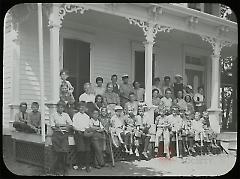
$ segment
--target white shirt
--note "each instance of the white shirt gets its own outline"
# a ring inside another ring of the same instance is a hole
[[[111,121],[113,125],[114,128],[121,127],[124,125],[124,120],[123,122],[124,118],[123,116],[117,117],[119,116],[115,115],[113,117],[112,115]]]
[[[78,112],[79,113],[74,114],[73,119],[73,126],[76,130],[81,131],[85,131],[85,129],[90,127],[91,125],[91,121],[89,117],[86,113],[82,113]]]
[[[92,102],[94,103],[95,101],[95,95],[91,94],[88,94],[84,93],[80,95],[79,100],[79,101]]]
[[[72,125],[72,123],[71,119],[68,114],[64,112],[61,114],[57,112],[56,112],[51,116],[50,120],[50,124],[52,128],[53,127],[57,124],[61,126],[62,125],[67,125],[65,124]]]
[[[172,105],[172,98],[168,98],[164,97],[162,99],[161,97],[161,101],[165,104],[164,105],[168,110],[170,110],[170,108]]]

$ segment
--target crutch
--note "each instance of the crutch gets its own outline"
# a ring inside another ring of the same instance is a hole
[[[177,157],[179,157],[179,152],[178,139],[178,133],[176,129],[176,147],[177,153]]]
[[[112,139],[111,134],[113,133],[108,134],[110,133],[107,134],[109,138],[110,151],[112,163],[112,167],[115,167],[115,162],[112,148]]]

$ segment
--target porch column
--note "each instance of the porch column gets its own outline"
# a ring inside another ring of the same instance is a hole
[[[50,59],[51,79],[51,85],[52,83],[51,90],[51,98],[52,102],[56,104],[59,100],[59,91],[60,79],[59,75],[60,71],[59,52],[59,33],[61,26],[61,21],[59,15],[59,6],[54,4],[52,8],[52,11],[49,18],[50,36]]]
[[[220,40],[213,37],[203,36],[201,36],[203,40],[208,42],[212,45],[213,49],[212,62],[212,72],[211,97],[210,108],[208,109],[209,115],[209,119],[211,127],[215,133],[220,133],[221,123],[221,114],[222,110],[220,108],[220,100],[219,102],[220,94],[220,72],[219,65],[221,49],[225,46],[231,46],[231,43],[227,41]]]
[[[154,45],[153,41],[150,41],[148,40],[144,42],[145,50],[145,102],[148,106],[152,106],[152,55],[153,43]]]

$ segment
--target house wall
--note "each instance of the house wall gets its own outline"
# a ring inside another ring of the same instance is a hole
[[[5,18],[4,35],[4,39],[3,58],[3,107],[2,105],[3,114],[2,112],[3,126],[4,128],[8,126],[8,122],[10,117],[10,113],[9,115],[10,110],[8,104],[12,103],[11,102],[12,91],[13,69],[12,71],[13,64],[12,66],[13,58],[12,52],[13,48],[13,43],[12,41],[13,37],[13,33],[11,33],[11,18],[9,14],[6,14]]]

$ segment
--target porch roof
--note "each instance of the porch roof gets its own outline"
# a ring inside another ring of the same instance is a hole
[[[167,3],[158,3],[160,4],[152,3],[77,3],[77,6],[82,6],[88,9],[94,10],[114,15],[121,16],[127,18],[133,18],[143,20],[143,21],[155,23],[173,28],[182,31],[200,35],[214,37],[223,40],[229,41],[234,44],[238,44],[238,30],[237,23],[223,19],[224,18],[217,17],[206,13],[176,5],[171,4]],[[190,17],[198,18],[195,29],[188,26],[188,21]],[[162,8],[162,14],[159,14],[155,19],[153,13],[153,7],[157,7]],[[222,28],[226,30],[223,34],[219,34]]]

